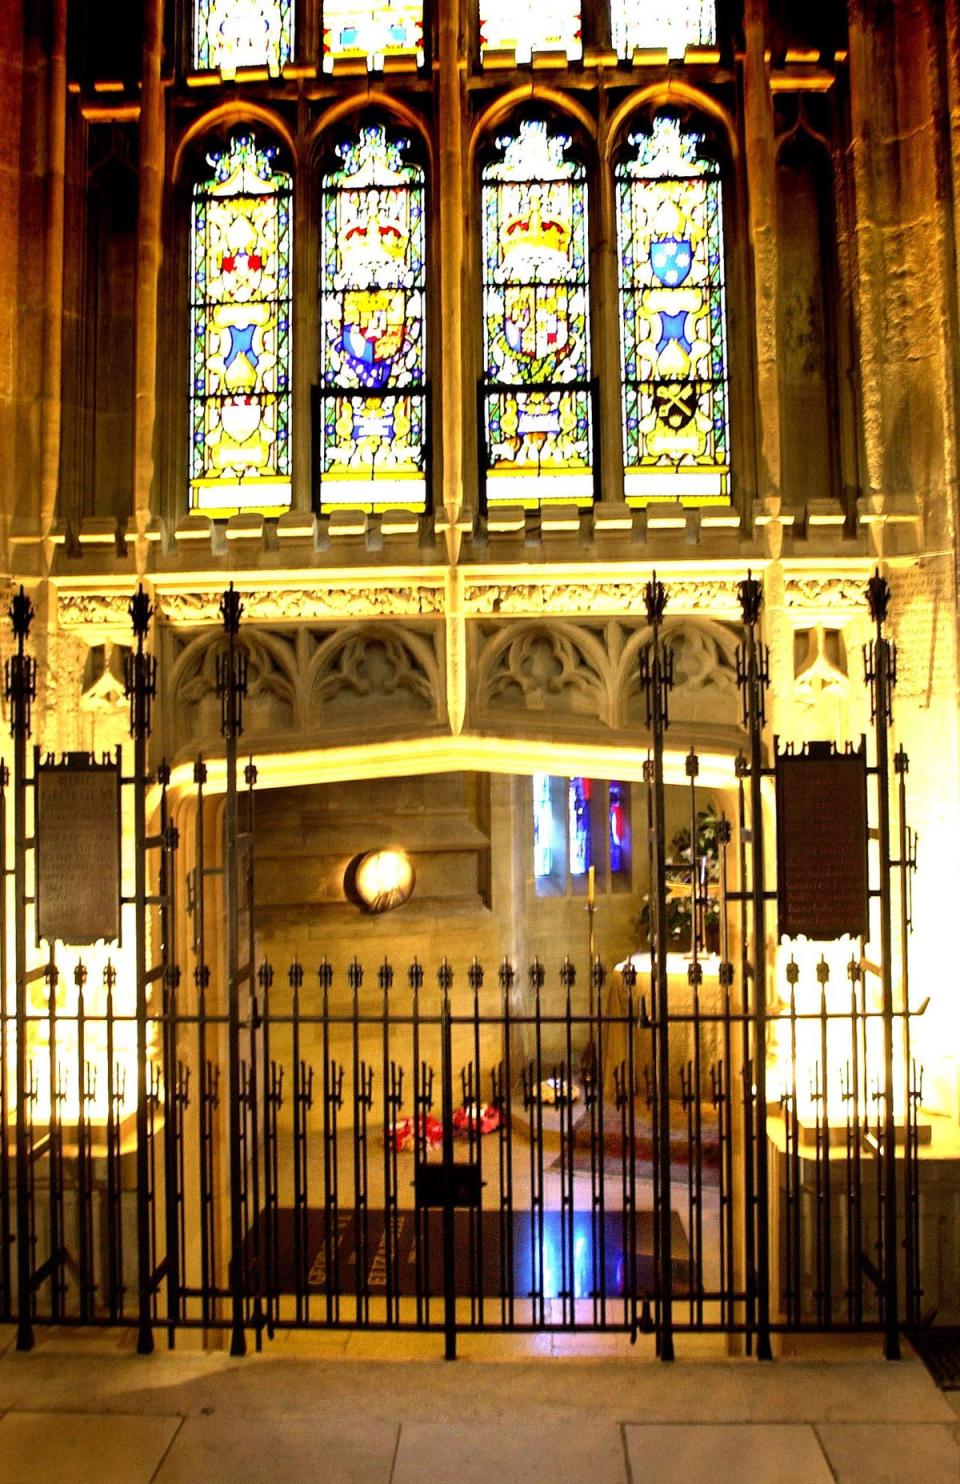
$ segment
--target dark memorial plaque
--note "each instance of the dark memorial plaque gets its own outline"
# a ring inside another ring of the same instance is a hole
[[[116,942],[120,940],[121,822],[119,761],[96,761],[84,753],[68,753],[62,761],[38,761],[36,768],[36,824],[37,940],[58,940],[71,945],[87,945],[100,941]]]
[[[831,743],[811,742],[799,753],[777,753],[776,765],[777,838],[779,937],[832,941],[845,936],[868,937],[869,878],[868,863],[867,773],[865,751],[837,753]]]

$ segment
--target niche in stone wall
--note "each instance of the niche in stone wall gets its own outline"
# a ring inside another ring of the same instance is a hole
[[[776,171],[778,279],[777,320],[781,450],[780,486],[785,499],[794,507],[839,495],[839,453],[837,431],[836,353],[832,325],[834,306],[834,259],[832,194],[830,162],[825,149],[802,130],[797,131],[781,146]]]
[[[88,516],[126,518],[129,511],[133,469],[134,357],[137,200],[136,130],[120,123],[87,126],[82,167],[74,176],[70,204],[72,249],[65,263],[63,387],[63,431],[60,485],[60,515],[74,526]]]
[[[402,936],[407,922],[424,917],[450,927],[457,916],[464,921],[490,904],[490,862],[489,779],[469,772],[421,776],[379,778],[265,791],[257,796],[256,877],[259,927],[269,936],[280,937],[300,926],[318,925],[355,934],[370,923],[344,891],[344,875],[351,861],[361,854],[383,848],[399,849],[409,857],[415,873],[415,888],[408,902],[389,914],[388,930]]]

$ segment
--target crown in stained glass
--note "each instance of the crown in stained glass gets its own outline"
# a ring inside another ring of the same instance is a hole
[[[370,510],[386,506],[422,511],[426,502],[426,392],[424,171],[410,157],[410,140],[392,135],[381,125],[367,125],[337,147],[338,165],[324,176],[322,188],[320,271],[321,397],[320,440],[320,505],[346,505]]]

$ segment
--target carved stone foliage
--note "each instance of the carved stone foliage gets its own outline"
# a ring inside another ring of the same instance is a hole
[[[625,581],[552,581],[512,583],[506,580],[495,582],[465,582],[464,609],[468,615],[504,615],[519,616],[545,614],[568,615],[645,615],[645,578]],[[738,614],[737,579],[726,574],[708,578],[670,578],[668,584],[670,611],[728,617]]]
[[[814,610],[853,614],[863,614],[866,610],[866,588],[867,574],[847,573],[839,575],[835,574],[790,575],[785,582],[785,604],[788,609]]]
[[[244,615],[249,622],[272,623],[290,620],[309,621],[331,618],[386,618],[438,614],[444,610],[444,591],[443,586],[344,584],[332,588],[314,584],[308,586],[281,588],[259,588],[243,592]],[[164,618],[173,625],[191,627],[219,623],[220,589],[205,591],[160,591],[157,603]]]
[[[287,748],[329,741],[333,737],[360,742],[372,734],[387,736],[405,731],[413,720],[419,730],[436,722],[441,714],[441,641],[438,625],[424,625],[415,633],[401,625],[369,622],[343,626],[305,625],[295,630],[272,630],[252,625],[242,625],[239,642],[248,660],[248,693],[244,705],[244,734],[262,746]],[[217,661],[225,642],[219,630],[189,637],[168,629],[164,635],[166,651],[160,674],[167,677],[165,714],[173,721],[166,745],[174,752],[216,749],[219,743],[220,705],[216,690]]]
[[[59,627],[65,631],[88,630],[109,631],[125,638],[130,632],[129,604],[133,589],[132,582],[130,590],[111,590],[99,593],[83,592],[59,592],[57,596],[57,614]]]
[[[472,721],[482,726],[505,722],[541,730],[552,715],[576,723],[577,729],[600,734],[641,728],[646,714],[639,680],[639,653],[650,637],[648,625],[614,621],[588,623],[534,619],[503,623],[478,624],[473,631],[476,686]],[[664,634],[674,653],[675,683],[670,712],[675,721],[706,722],[721,728],[738,726],[735,658],[737,631],[713,621],[682,618],[664,624]]]

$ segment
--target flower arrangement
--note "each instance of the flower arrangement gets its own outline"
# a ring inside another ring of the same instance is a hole
[[[696,849],[691,849],[691,833],[688,826],[678,830],[671,839],[666,862],[668,950],[689,953],[693,944],[694,872],[696,876],[697,913],[697,946],[701,951],[712,952],[718,948],[720,935],[719,858],[721,818],[712,802],[697,812]],[[649,893],[643,897],[636,928],[645,945],[650,943],[651,906]]]

